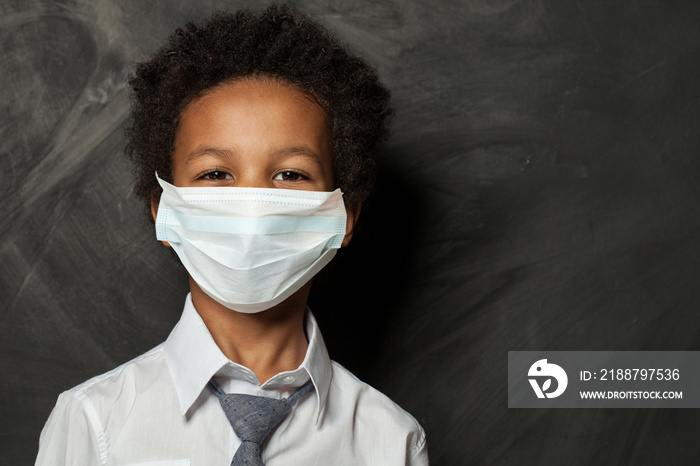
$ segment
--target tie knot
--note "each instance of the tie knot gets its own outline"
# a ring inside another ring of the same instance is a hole
[[[278,399],[242,394],[226,394],[213,378],[208,386],[217,395],[220,403],[234,431],[241,441],[255,444],[259,447],[273,428],[279,424],[288,413],[295,402],[310,392],[313,387],[312,380],[308,381],[301,387],[296,390],[286,399]]]
[[[258,445],[262,443],[269,433],[288,413],[292,404],[285,399],[274,399],[242,394],[228,394],[219,396],[220,403],[236,435],[243,441],[252,442]]]

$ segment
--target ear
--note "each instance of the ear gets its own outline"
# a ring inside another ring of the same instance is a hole
[[[156,222],[159,203],[160,198],[158,193],[154,193],[151,197],[151,201],[150,206],[152,216],[154,223]],[[171,247],[170,243],[166,241],[161,241],[163,245],[167,247]]]
[[[359,217],[361,210],[361,202],[357,201],[356,203],[350,205],[346,205],[347,220],[346,221],[346,233],[342,243],[341,247],[346,247],[350,242],[352,238],[355,226]]]

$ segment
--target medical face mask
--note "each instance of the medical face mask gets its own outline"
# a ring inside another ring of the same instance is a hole
[[[345,236],[346,213],[341,191],[325,192],[281,189],[230,187],[176,187],[158,178],[163,191],[159,205],[156,223],[157,240],[168,241],[193,279],[206,294],[221,304],[233,310],[246,313],[257,313],[279,304],[298,290],[334,257]]]

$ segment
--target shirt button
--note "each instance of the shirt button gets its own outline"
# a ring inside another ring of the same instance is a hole
[[[282,379],[282,383],[286,385],[293,383],[295,381],[295,377],[291,376],[287,376]]]

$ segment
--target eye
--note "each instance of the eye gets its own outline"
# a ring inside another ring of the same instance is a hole
[[[232,179],[232,176],[228,173],[224,171],[220,170],[213,170],[201,175],[200,179],[216,181]]]
[[[305,175],[299,172],[290,170],[286,170],[279,173],[275,175],[274,180],[290,182],[308,180],[308,176]]]

